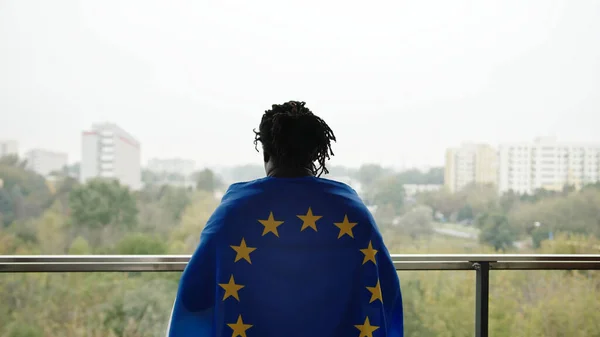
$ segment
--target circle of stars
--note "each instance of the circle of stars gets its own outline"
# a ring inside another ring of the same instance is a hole
[[[239,245],[233,245],[229,246],[236,252],[234,263],[245,263],[252,264],[251,255],[258,248],[249,246],[246,242],[243,236]],[[237,284],[232,273],[227,283],[217,284],[224,290],[223,301],[230,299],[240,302],[240,290],[244,289],[246,285]],[[266,219],[260,219],[256,220],[263,226],[262,237],[271,234],[279,238],[278,228],[286,221],[276,219],[272,211],[271,211]],[[303,223],[300,229],[300,232],[311,229],[318,233],[317,222],[323,217],[315,214],[310,206],[305,214],[296,215]],[[353,229],[359,224],[355,222],[350,222],[347,214],[345,214],[342,222],[332,223],[340,230],[337,239],[343,239],[347,235],[350,239],[354,239]],[[227,324],[232,331],[232,337],[247,337],[245,332],[254,326],[244,322],[241,314],[239,314],[236,322]],[[359,337],[372,337],[374,332],[381,327],[372,325],[367,315],[363,323],[354,325],[359,331]],[[360,251],[364,256],[362,265],[370,263],[377,266],[376,257],[378,250],[374,249],[371,241],[369,241],[368,246]],[[365,287],[371,295],[369,303],[379,301],[383,303],[382,293],[379,279],[375,285]]]

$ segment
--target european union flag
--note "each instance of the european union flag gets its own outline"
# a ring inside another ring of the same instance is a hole
[[[283,178],[266,177],[255,181],[235,184],[229,188],[202,233],[199,245],[182,275],[168,330],[168,337],[201,336],[226,337],[346,337],[403,336],[403,318],[402,301],[398,276],[372,216],[354,190],[342,183],[315,177]]]

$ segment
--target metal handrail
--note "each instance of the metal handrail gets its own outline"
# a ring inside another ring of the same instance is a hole
[[[600,254],[588,255],[548,255],[492,254],[473,255],[463,254],[391,254],[392,260],[397,270],[401,271],[418,270],[472,270],[476,271],[475,292],[475,337],[488,337],[489,303],[489,270],[600,270]],[[191,256],[187,255],[33,255],[24,255],[4,256],[0,255],[0,273],[55,272],[170,272],[183,271]]]
[[[183,271],[191,255],[22,255],[4,256],[0,255],[0,272],[107,272],[128,271],[151,272],[168,271],[172,272]],[[475,264],[489,263],[490,269],[499,270],[548,270],[565,269],[600,270],[600,254],[588,255],[554,255],[508,254],[481,254],[477,255],[465,254],[392,254],[392,259],[397,270],[401,271],[418,270],[476,270]]]

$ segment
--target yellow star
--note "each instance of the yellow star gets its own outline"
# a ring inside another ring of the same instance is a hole
[[[375,264],[376,264],[375,255],[377,254],[378,250],[373,249],[371,241],[369,241],[369,244],[367,248],[365,249],[360,249],[360,250],[365,256],[363,262],[363,266],[366,262],[371,261]]]
[[[263,236],[270,232],[274,234],[278,237],[279,237],[278,230],[277,232],[277,227],[281,225],[285,221],[277,221],[274,219],[273,212],[270,212],[270,214],[267,220],[257,220],[265,227],[262,234],[262,236]]]
[[[239,246],[235,246],[231,245],[230,247],[236,251],[235,263],[241,259],[244,259],[249,263],[251,264],[250,253],[257,249],[256,248],[247,246],[245,241],[243,237]]]
[[[342,237],[345,234],[349,235],[350,237],[354,238],[352,230],[352,228],[356,226],[358,224],[349,222],[347,215],[345,215],[344,220],[342,223],[334,223],[340,230],[338,237],[338,239]]]
[[[367,316],[363,325],[355,325],[356,328],[360,330],[360,333],[359,337],[372,337],[375,330],[379,329],[379,326],[374,326],[370,325],[370,322],[368,316]]]
[[[381,289],[379,279],[374,287],[366,287],[368,291],[370,291],[372,295],[369,303],[375,302],[373,301],[378,300],[379,300],[382,302],[383,302]]]
[[[296,216],[302,220],[303,220],[303,224],[301,228],[301,231],[309,227],[317,231],[316,222],[318,220],[323,217],[314,215],[313,214],[311,209],[310,206],[306,215],[298,215]]]
[[[246,337],[246,330],[247,330],[253,326],[253,325],[248,324],[244,324],[242,320],[242,316],[240,314],[236,323],[228,324],[227,325],[233,330],[232,337],[238,337],[238,336],[242,337]]]
[[[243,285],[235,284],[235,281],[233,275],[231,275],[229,282],[225,284],[219,284],[219,286],[223,288],[225,291],[224,298],[223,296],[223,301],[229,297],[231,296],[238,300],[238,302],[240,301],[238,291],[244,287]]]

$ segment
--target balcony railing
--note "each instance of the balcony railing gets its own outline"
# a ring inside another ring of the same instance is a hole
[[[409,271],[422,270],[426,271],[441,270],[474,270],[476,274],[475,291],[475,337],[488,337],[489,277],[490,270],[600,270],[600,255],[452,255],[412,254],[408,255],[392,254],[392,259],[397,271]],[[119,256],[109,255],[99,255],[89,256],[79,255],[64,256],[53,255],[49,256],[0,256],[0,273],[25,273],[40,272],[49,273],[72,272],[176,272],[183,271],[190,257],[189,255],[123,255]]]

